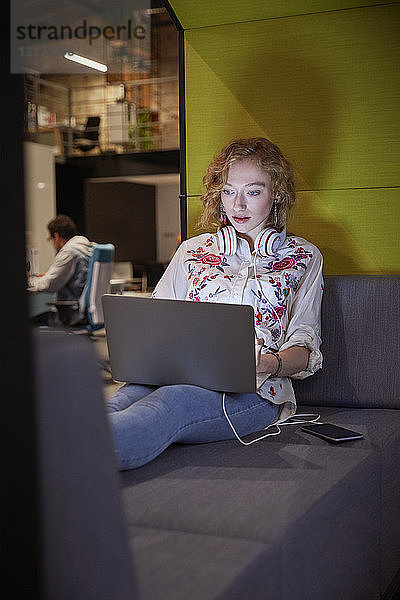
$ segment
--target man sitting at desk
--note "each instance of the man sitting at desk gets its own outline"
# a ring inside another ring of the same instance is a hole
[[[29,277],[28,284],[28,290],[37,291],[56,292],[56,301],[78,301],[75,306],[62,307],[62,323],[71,325],[81,320],[83,316],[79,308],[79,301],[82,295],[87,278],[89,260],[92,253],[93,245],[86,237],[77,234],[77,227],[73,220],[68,216],[60,214],[46,224],[49,232],[49,239],[52,243],[56,252],[55,258],[46,273],[42,273]],[[60,321],[57,313],[54,309],[33,318],[35,324],[59,325]]]

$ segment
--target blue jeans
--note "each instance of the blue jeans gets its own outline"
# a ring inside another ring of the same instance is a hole
[[[111,398],[107,404],[107,410],[112,432],[116,454],[120,470],[136,468],[152,460],[173,443],[200,443],[220,441],[235,438],[234,434],[223,413],[222,404],[222,393],[190,385],[175,385],[159,387],[131,384],[124,384]],[[225,404],[228,415],[238,434],[242,436],[261,430],[272,423],[278,414],[278,406],[254,393],[243,394],[229,393],[226,397]]]

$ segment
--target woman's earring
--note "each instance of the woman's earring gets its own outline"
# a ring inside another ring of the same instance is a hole
[[[227,224],[227,216],[224,209],[222,202],[220,205],[220,216],[221,226],[226,226]]]
[[[274,199],[273,208],[273,223],[274,227],[277,227],[278,225],[278,202],[277,198]]]

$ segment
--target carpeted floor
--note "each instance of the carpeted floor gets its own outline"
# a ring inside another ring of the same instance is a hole
[[[106,338],[104,329],[101,329],[93,334],[92,339],[97,353],[100,361],[108,362],[108,355]],[[107,401],[123,383],[114,381],[110,373],[103,369],[102,368],[103,388],[105,401]]]

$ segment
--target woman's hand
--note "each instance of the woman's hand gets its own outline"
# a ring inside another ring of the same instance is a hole
[[[279,362],[277,358],[271,353],[266,353],[262,354],[262,349],[264,346],[264,342],[263,338],[258,338],[255,335],[255,346],[256,368],[256,373],[263,372],[269,374],[273,373],[277,370],[279,366]]]
[[[279,355],[282,361],[282,368],[279,374],[279,377],[286,377],[307,369],[310,353],[309,349],[301,346],[293,346],[280,352]],[[272,352],[262,353],[263,339],[255,337],[256,371],[258,373],[274,374],[277,370],[279,366],[279,360]]]

